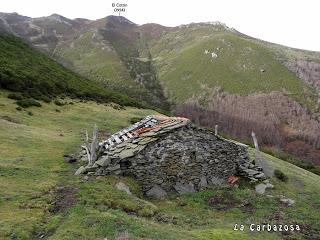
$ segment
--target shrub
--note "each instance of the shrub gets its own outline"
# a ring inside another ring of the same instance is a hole
[[[31,116],[33,116],[33,113],[30,111],[28,111],[28,115]]]
[[[130,119],[130,123],[133,124],[142,120],[144,118],[138,117],[133,117]]]
[[[19,100],[15,103],[18,103],[16,104],[24,108],[27,108],[32,106],[41,107],[41,104],[35,100],[33,99],[22,99],[24,100]]]
[[[60,101],[61,100],[55,100],[54,102],[57,106],[61,106],[65,105],[65,103]]]
[[[8,96],[9,99],[20,100],[24,99],[23,98],[23,96],[19,93],[10,93]]]
[[[20,107],[16,107],[16,110],[21,111],[23,109]]]
[[[48,96],[42,95],[40,96],[39,96],[38,100],[41,100],[47,103],[50,103],[52,99]]]
[[[288,176],[284,174],[281,170],[277,169],[275,169],[274,174],[276,177],[277,178],[282,181],[285,182],[289,181],[288,180]]]

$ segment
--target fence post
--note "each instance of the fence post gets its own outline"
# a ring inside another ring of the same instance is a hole
[[[252,137],[255,149],[255,163],[260,167],[261,167],[266,177],[272,177],[274,172],[274,171],[273,167],[270,166],[264,158],[261,153],[259,149],[259,147],[257,139],[255,133],[252,131],[251,135]]]
[[[215,134],[217,137],[218,133],[218,125],[215,125]]]

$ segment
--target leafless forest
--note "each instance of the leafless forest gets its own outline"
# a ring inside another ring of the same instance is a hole
[[[177,115],[187,117],[191,119],[196,123],[200,125],[214,128],[217,123],[219,130],[225,134],[242,140],[246,142],[250,141],[251,135],[251,130],[255,132],[261,145],[268,146],[274,148],[280,149],[301,159],[307,160],[316,164],[320,164],[320,123],[318,118],[314,116],[307,110],[298,103],[292,100],[286,95],[282,93],[275,92],[267,94],[255,94],[247,96],[232,95],[220,92],[213,95],[210,101],[200,104],[200,100],[192,99],[181,105],[177,106],[175,111]]]

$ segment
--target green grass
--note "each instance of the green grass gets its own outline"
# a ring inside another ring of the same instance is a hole
[[[164,35],[150,44],[151,52],[156,64],[160,80],[165,88],[168,97],[172,100],[180,103],[191,97],[200,95],[205,91],[210,93],[210,90],[217,86],[228,93],[244,95],[259,92],[284,91],[290,93],[294,99],[311,107],[316,104],[316,100],[311,97],[316,93],[301,80],[297,77],[278,61],[278,53],[267,45],[261,44],[258,40],[248,39],[226,30],[203,25],[203,26],[185,28],[170,32]],[[212,58],[210,54],[204,54],[205,49],[217,54],[217,58]],[[262,68],[266,72],[261,72]]]
[[[127,105],[139,107],[143,106],[144,104],[127,96],[106,88],[101,87],[101,85],[91,82],[67,69],[44,54],[31,47],[16,37],[4,34],[0,34],[0,60],[1,64],[0,69],[0,88],[18,92],[22,92],[30,97],[38,99],[49,98],[59,95],[64,94],[79,98],[92,99],[97,101],[108,102],[112,101],[122,105]]]
[[[252,233],[247,230],[240,232],[233,232],[233,224],[263,223],[271,215],[277,212],[283,212],[284,222],[295,222],[319,232],[320,213],[320,177],[293,165],[268,155],[264,155],[274,167],[285,173],[290,178],[286,184],[276,179],[271,180],[275,187],[267,192],[274,196],[282,194],[297,201],[293,207],[283,207],[276,198],[257,195],[250,184],[240,184],[239,188],[218,187],[192,194],[179,195],[171,194],[167,200],[159,201],[145,199],[142,195],[139,186],[132,178],[120,179],[131,188],[134,195],[130,196],[114,188],[114,184],[120,180],[116,177],[90,177],[88,181],[83,181],[81,177],[72,175],[79,165],[66,164],[63,159],[63,154],[76,151],[79,147],[83,130],[92,128],[95,123],[102,129],[112,133],[128,125],[131,119],[155,113],[150,110],[142,110],[129,107],[123,110],[116,110],[110,107],[92,102],[85,102],[74,101],[74,105],[68,104],[59,107],[52,103],[42,103],[42,108],[32,107],[28,109],[35,115],[29,116],[25,110],[17,111],[15,101],[7,98],[8,92],[1,91],[0,96],[0,138],[4,140],[0,142],[0,239],[34,239],[44,234],[46,239],[113,239],[121,232],[127,230],[131,239],[236,239],[282,239],[281,235],[274,233]],[[56,186],[66,186],[78,189],[75,195],[76,204],[62,212],[52,212],[57,197]],[[226,210],[217,210],[206,203],[211,196],[224,196],[226,194],[238,204]],[[167,223],[156,220],[160,213],[176,221]],[[239,204],[249,201],[254,213],[244,210]],[[304,239],[304,234],[295,234],[288,239]],[[249,153],[254,156],[252,148]],[[61,112],[55,112],[58,107]]]
[[[52,200],[52,190],[62,179],[67,174],[71,175],[73,170],[68,164],[64,163],[63,154],[76,150],[81,142],[81,131],[90,130],[95,123],[102,129],[113,132],[127,125],[131,117],[141,117],[151,113],[153,111],[130,108],[123,110],[118,110],[91,102],[83,103],[77,102],[73,105],[57,106],[53,103],[47,104],[43,102],[41,108],[32,107],[28,109],[33,112],[34,116],[29,116],[26,111],[16,111],[14,101],[5,97],[8,93],[1,91],[1,101],[0,112],[1,116],[7,116],[20,121],[20,125],[0,118],[0,136],[2,140],[0,144],[1,153],[0,160],[0,222],[0,239],[7,238],[14,233],[21,239],[31,239],[31,235],[43,217],[49,207]],[[62,112],[55,112],[57,107]]]
[[[142,87],[138,87],[136,83],[131,79],[128,71],[123,63],[110,44],[107,43],[103,44],[93,37],[97,34],[90,32],[86,32],[73,41],[72,43],[68,42],[58,47],[55,53],[55,56],[65,62],[74,70],[89,79],[93,80],[111,88],[116,89],[130,95],[138,96],[146,93],[146,89]]]
[[[76,39],[71,42],[67,42],[59,46],[55,52],[55,57],[63,62],[72,69],[91,80],[109,88],[120,92],[136,99],[140,99],[160,108],[164,109],[168,109],[155,76],[153,69],[150,69],[150,62],[136,58],[138,53],[134,44],[126,43],[119,44],[120,38],[109,42],[105,40],[97,39],[103,37],[93,32],[87,32],[82,34]],[[144,74],[144,83],[138,83],[136,79],[138,78],[137,74]]]

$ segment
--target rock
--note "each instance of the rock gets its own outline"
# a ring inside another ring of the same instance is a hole
[[[294,204],[295,202],[295,200],[288,198],[280,198],[280,202],[281,202],[287,205],[288,206],[290,206]]]
[[[116,165],[108,167],[107,170],[111,171],[115,171],[120,169],[120,164],[116,164]]]
[[[266,185],[266,184],[261,183],[255,186],[255,191],[259,194],[264,194],[267,186]]]
[[[77,159],[74,154],[65,154],[64,157],[65,162],[69,163],[73,163],[77,161]]]
[[[84,175],[83,180],[88,181],[89,180],[89,176],[85,176]]]
[[[187,184],[183,184],[179,182],[176,182],[175,186],[174,187],[174,188],[177,192],[181,194],[182,193],[191,193],[195,192],[195,189],[193,184],[191,183]]]
[[[146,192],[146,195],[149,197],[157,199],[164,199],[168,196],[167,195],[166,191],[162,189],[159,185],[154,185],[151,189]]]
[[[111,161],[111,159],[106,156],[102,156],[100,159],[95,162],[95,164],[97,164],[99,166],[105,167],[109,165]]]
[[[119,158],[122,159],[134,156],[136,151],[135,149],[126,149],[119,152]]]
[[[244,172],[251,176],[254,176],[260,174],[260,172],[252,169],[247,169],[243,170]]]
[[[259,179],[264,179],[265,178],[265,174],[263,172],[261,173],[260,173],[256,175],[254,175],[254,178]]]
[[[81,166],[75,173],[75,175],[78,175],[83,174],[87,172],[87,169],[83,166]]]
[[[118,182],[115,186],[118,190],[126,192],[128,195],[132,195],[132,194],[129,187],[125,184],[122,182]]]
[[[200,188],[206,188],[208,185],[206,177],[202,176],[200,179],[200,183],[199,184]]]
[[[225,181],[222,179],[216,177],[212,177],[211,180],[211,184],[216,185],[220,185],[224,183]]]
[[[275,188],[273,187],[275,186],[270,183],[266,183],[266,188],[271,188],[269,189]]]

